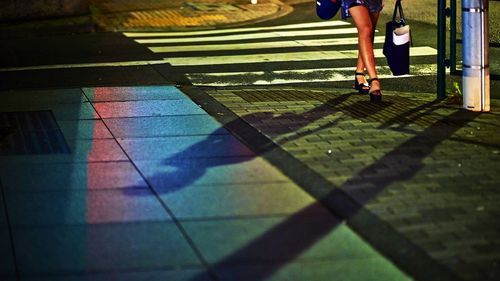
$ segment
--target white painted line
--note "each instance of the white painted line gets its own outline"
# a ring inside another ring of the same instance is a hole
[[[216,73],[192,73],[187,75],[190,80],[194,85],[201,86],[220,86],[218,87],[231,86],[260,85],[288,84],[348,81],[353,81],[354,78],[353,73],[356,67],[342,67],[338,68],[303,69],[291,70],[283,70],[267,72],[260,71],[254,72],[238,72]],[[409,77],[435,75],[437,70],[437,64],[422,64],[420,65],[412,65],[410,68],[411,75],[395,76],[392,75],[388,66],[378,66],[377,71],[381,79],[393,79]],[[322,78],[317,78],[319,76]]]
[[[358,54],[358,50],[345,50],[343,51],[318,51],[279,53],[253,54],[249,55],[210,56],[192,57],[181,57],[165,58],[165,60],[175,66],[186,66],[209,65],[239,64],[244,63],[258,63],[281,62],[306,61],[328,60],[349,59],[357,59]],[[410,49],[410,56],[422,56],[437,55],[437,50],[430,47],[414,47]],[[380,58],[384,57],[381,49],[375,49],[374,54],[376,58]]]
[[[36,70],[62,69],[75,68],[80,68],[103,67],[113,67],[136,66],[140,66],[162,64],[168,63],[164,60],[155,60],[153,61],[137,61],[115,62],[92,63],[72,64],[66,64],[48,65],[32,66],[18,67],[4,68],[0,68],[0,71],[5,72],[23,71]]]
[[[270,48],[305,47],[333,46],[344,45],[358,45],[358,37],[350,37],[346,38],[307,40],[285,41],[249,43],[222,44],[200,45],[165,46],[153,47],[149,47],[150,50],[155,53],[187,52],[210,51],[235,50],[267,49]],[[375,36],[375,43],[384,43],[384,36]]]
[[[128,37],[138,38],[157,37],[169,37],[180,36],[184,37],[191,36],[207,35],[222,34],[240,32],[253,32],[262,31],[277,30],[296,29],[307,28],[330,27],[350,25],[350,23],[343,21],[324,21],[320,22],[296,24],[265,27],[245,28],[237,28],[214,30],[192,31],[168,32],[124,32],[123,34]]]
[[[174,43],[208,42],[229,41],[272,38],[283,37],[308,36],[328,35],[351,34],[357,34],[357,28],[340,28],[338,29],[323,29],[317,30],[295,31],[277,31],[260,33],[246,34],[229,35],[217,36],[197,37],[187,38],[171,38],[149,39],[136,39],[135,41],[141,44]]]

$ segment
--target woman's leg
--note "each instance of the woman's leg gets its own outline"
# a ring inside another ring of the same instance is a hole
[[[358,30],[358,50],[359,50],[357,70],[362,70],[358,68],[361,68],[360,60],[364,69],[365,67],[371,79],[377,77],[377,75],[373,50],[373,45],[372,38],[375,27],[372,22],[374,20],[378,20],[378,14],[370,14],[367,8],[363,6],[356,6],[349,9],[351,15]],[[372,87],[372,91],[376,90],[380,90],[380,85],[379,81],[373,81]]]
[[[375,32],[377,24],[379,17],[380,14],[378,13],[370,13],[370,17],[372,25],[372,32],[371,39],[372,45],[374,44],[374,40]],[[360,72],[360,73],[365,71],[365,67],[361,57],[361,55],[358,51],[358,58],[356,68],[356,72]]]
[[[375,31],[378,21],[380,13],[370,13],[370,17],[372,24],[372,38],[371,36],[372,44],[374,41]]]
[[[358,57],[356,67],[356,73],[365,73],[365,67],[362,60],[359,49],[358,52]],[[364,76],[359,75],[355,75],[357,76],[355,77],[358,83],[363,84],[367,82]]]
[[[372,32],[371,36],[372,48],[373,50],[375,31],[376,27],[378,22],[379,16],[381,14],[377,13],[370,13],[370,17],[372,24]],[[380,81],[376,80],[372,82],[372,88],[376,90],[377,89],[381,89]],[[372,77],[371,75],[370,77]],[[375,77],[377,77],[376,75]]]

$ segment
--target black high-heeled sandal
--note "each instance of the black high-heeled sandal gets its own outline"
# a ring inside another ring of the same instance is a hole
[[[363,76],[364,78],[365,74],[363,73],[355,72],[354,87],[354,89],[358,90],[359,94],[365,95],[369,93],[369,89],[370,89],[369,85],[366,83],[359,83],[356,77],[357,76]]]
[[[369,94],[371,103],[372,102],[381,102],[382,100],[382,94],[380,89],[372,91],[369,92]],[[373,81],[381,81],[376,77],[368,80],[369,85],[371,90],[371,85]]]

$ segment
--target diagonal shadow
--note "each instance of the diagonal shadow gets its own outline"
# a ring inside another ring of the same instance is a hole
[[[364,204],[372,199],[381,191],[393,182],[409,180],[424,166],[422,160],[431,153],[436,146],[453,135],[458,130],[474,119],[478,115],[470,112],[459,111],[441,119],[399,146],[376,162],[361,171],[338,188],[304,166],[304,173],[297,175],[284,171],[291,179],[295,181],[320,202],[311,205],[298,212],[234,253],[213,265],[210,271],[214,271],[218,274],[231,274],[230,269],[239,265],[250,264],[255,261],[267,264],[252,272],[250,280],[236,273],[231,280],[248,280],[257,281],[264,280],[297,257],[336,227],[344,220],[350,220],[362,209]],[[232,132],[256,152],[252,157],[224,157],[204,159],[193,158],[200,149],[232,146],[223,136],[225,132],[223,128],[218,129],[205,139],[164,160],[163,164],[173,168],[172,172],[158,174],[148,178],[148,182],[154,186],[157,193],[173,192],[192,184],[200,178],[212,167],[235,164],[250,160],[259,154],[278,167],[283,168],[283,163],[270,159],[275,152],[281,149],[280,145],[290,141],[336,125],[340,119],[335,120],[317,128],[301,132],[300,129],[313,122],[331,114],[341,111],[347,115],[356,118],[362,118],[384,109],[389,104],[384,104],[375,106],[358,102],[347,106],[342,104],[352,95],[343,95],[301,114],[287,113],[276,117],[270,112],[261,112],[247,115],[224,124],[224,128]],[[245,121],[269,123],[285,121],[295,126],[286,128],[277,135],[292,134],[275,142],[262,136],[262,132],[255,132],[255,128],[250,132],[243,127],[250,125]],[[322,203],[339,218],[322,219],[320,223],[310,224],[304,229],[304,224],[311,220],[310,211],[316,208]],[[349,195],[349,191],[363,186],[364,196],[355,200]],[[319,188],[310,188],[306,180],[317,180]],[[197,281],[205,280],[206,275],[198,275],[190,280]],[[439,280],[457,280],[452,278],[444,278],[442,274]],[[262,255],[267,253],[270,258],[262,260]],[[401,123],[401,120],[393,118],[392,122]],[[364,116],[360,116],[360,111],[365,111]],[[433,107],[435,103],[430,102],[428,106]],[[390,127],[389,121],[383,124]],[[130,195],[138,195],[136,191]],[[255,138],[256,133],[261,136]],[[412,123],[413,119],[406,121]],[[394,163],[399,163],[395,168]]]
[[[322,118],[338,112],[332,105],[340,104],[349,98],[350,95],[343,95],[326,103],[300,114],[292,113],[286,113],[276,116],[271,112],[260,112],[249,114],[225,124],[224,128],[219,128],[206,137],[208,138],[194,144],[162,161],[162,165],[170,171],[157,174],[147,178],[148,181],[159,194],[174,192],[191,185],[203,177],[210,168],[220,166],[231,165],[249,161],[266,152],[273,149],[277,146],[336,125],[340,119],[325,124],[316,128],[305,131],[300,131],[300,129]],[[279,135],[292,134],[275,142],[268,139],[264,142],[254,149],[255,153],[247,151],[232,137],[228,137],[226,129],[230,131],[240,126],[244,120],[250,120],[268,124],[274,123],[277,124],[288,123],[294,126],[280,126]],[[210,154],[213,150],[217,157],[199,157],[200,154],[206,153]],[[130,195],[146,194],[130,190],[125,190],[124,192]],[[226,155],[233,155],[229,157]]]
[[[328,190],[307,190],[337,216],[340,220],[330,220],[304,229],[303,224],[304,216],[317,203],[311,204],[279,224],[242,248],[220,261],[212,265],[211,269],[217,274],[223,274],[234,265],[250,262],[249,258],[260,252],[265,253],[281,253],[281,259],[269,264],[252,273],[250,280],[256,281],[265,280],[313,245],[337,226],[341,220],[350,220],[362,209],[364,204],[374,198],[379,193],[391,184],[398,181],[407,181],[413,178],[424,166],[423,159],[431,154],[437,145],[450,137],[458,130],[476,118],[480,113],[464,111],[458,111],[436,122],[417,135],[398,146],[373,164],[366,167],[338,188],[332,187]],[[425,275],[427,280],[460,280],[447,271],[441,268],[440,275],[433,276]],[[348,194],[350,189],[361,186],[370,187],[365,192],[365,197],[354,200]],[[248,280],[236,273],[229,280]],[[199,275],[189,281],[201,281],[203,276]],[[398,168],[394,169],[394,163],[398,163]]]

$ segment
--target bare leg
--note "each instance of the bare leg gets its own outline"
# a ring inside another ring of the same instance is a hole
[[[370,13],[370,17],[372,24],[372,38],[371,36],[372,43],[374,42],[375,30],[378,22],[379,16],[381,14],[377,13]]]
[[[363,6],[356,6],[349,9],[351,15],[358,30],[358,40],[359,52],[357,70],[362,70],[358,68],[362,66],[359,63],[359,57],[361,58],[361,62],[366,69],[370,78],[376,78],[377,76],[376,68],[373,50],[373,44],[372,40],[373,36],[373,30],[375,29],[375,25],[378,20],[378,14],[370,14],[367,8]],[[372,88],[370,91],[380,90],[380,85],[379,81],[375,80],[372,84]]]
[[[379,13],[370,13],[370,16],[372,24],[372,31],[371,40],[373,46],[374,42],[375,31],[379,17]],[[365,67],[361,57],[361,55],[358,51],[358,58],[356,68],[356,72],[364,73],[365,69]]]
[[[358,58],[356,68],[356,72],[359,73],[365,73],[365,69],[360,53],[359,49],[358,52]],[[362,76],[361,75],[357,75],[356,78],[357,82],[362,84],[366,83],[366,79]]]
[[[373,48],[374,41],[375,31],[378,21],[379,17],[379,13],[370,13],[370,17],[372,24],[372,32],[371,36],[372,48]],[[372,88],[375,89],[381,89],[380,81],[373,81],[372,84]],[[377,77],[376,75],[375,77]]]

